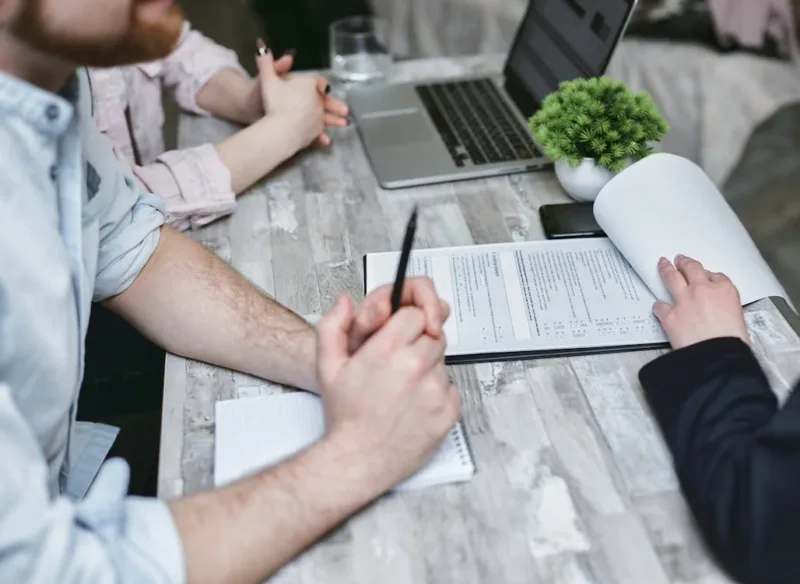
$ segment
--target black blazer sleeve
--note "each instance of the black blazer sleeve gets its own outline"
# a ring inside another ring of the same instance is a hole
[[[709,546],[720,562],[735,579],[747,584],[800,584],[800,398],[796,390],[781,409],[764,374],[749,347],[739,339],[723,338],[708,341],[667,354],[644,367],[640,373],[640,380],[672,454],[684,495]]]

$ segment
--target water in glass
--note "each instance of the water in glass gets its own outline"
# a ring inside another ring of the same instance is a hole
[[[334,76],[345,83],[363,83],[383,79],[387,74],[392,62],[392,57],[388,48],[385,22],[380,19],[366,16],[356,16],[336,21],[331,25],[330,44],[331,71]]]

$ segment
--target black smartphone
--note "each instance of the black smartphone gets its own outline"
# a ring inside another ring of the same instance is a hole
[[[605,234],[596,221],[593,214],[593,202],[582,203],[552,204],[542,205],[539,210],[540,217],[545,235],[549,239],[599,237],[604,237]]]

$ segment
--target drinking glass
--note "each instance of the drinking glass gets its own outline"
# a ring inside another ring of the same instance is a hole
[[[384,20],[369,16],[353,16],[333,22],[330,28],[330,58],[332,75],[345,83],[365,83],[385,79],[392,62],[392,58],[388,46],[388,24]]]

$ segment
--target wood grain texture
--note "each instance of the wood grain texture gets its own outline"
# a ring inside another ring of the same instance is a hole
[[[280,583],[426,583],[703,584],[727,582],[704,551],[679,492],[666,447],[642,397],[636,373],[657,352],[636,353],[452,367],[451,374],[463,395],[463,417],[478,471],[471,483],[386,496],[303,554],[272,579]],[[542,204],[566,200],[550,171],[391,192],[378,188],[353,127],[333,131],[333,149],[303,154],[241,198],[237,214],[192,234],[277,299],[304,315],[326,310],[340,291],[360,299],[363,287],[362,254],[399,248],[410,207],[420,204],[419,247],[542,239],[537,210]],[[214,403],[219,400],[268,394],[282,389],[258,379],[170,356],[167,363],[159,494],[167,499],[211,487],[213,473]],[[784,396],[800,371],[800,340],[769,299],[748,308],[747,317],[757,354],[778,394]],[[496,70],[500,63],[491,59],[432,60],[397,66],[398,79]],[[186,117],[181,126],[181,144],[187,146],[218,139],[234,129],[220,122]]]

